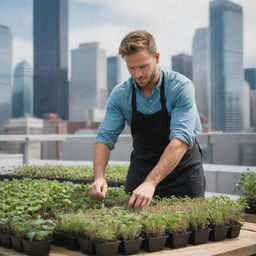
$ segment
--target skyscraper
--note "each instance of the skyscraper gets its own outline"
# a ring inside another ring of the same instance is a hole
[[[177,54],[179,55],[172,56],[172,70],[175,71],[176,71],[184,75],[190,79],[192,80],[192,56],[185,54],[181,53],[183,54]]]
[[[254,131],[256,132],[256,90],[250,90],[250,108],[251,120],[250,125],[251,123],[251,127],[254,127]]]
[[[210,128],[212,131],[237,132],[242,130],[242,114],[241,93],[244,79],[243,68],[243,16],[242,7],[239,5],[226,0],[215,0],[210,3],[210,69]]]
[[[252,90],[256,90],[256,68],[249,68],[245,69],[245,80],[249,83],[250,87]]]
[[[242,122],[243,122],[242,126],[243,130],[248,131],[249,131],[251,124],[251,115],[250,94],[250,87],[248,83],[249,82],[244,81],[243,84],[241,96],[242,112]]]
[[[245,70],[245,79],[248,83],[250,87],[250,109],[251,119],[250,123],[254,130],[256,129],[256,68],[248,68],[246,69]]]
[[[14,72],[14,84],[13,88],[12,107],[12,116],[15,118],[24,116],[26,114],[33,115],[33,73],[31,65],[25,60],[16,65]]]
[[[208,40],[208,27],[204,28],[196,29],[193,40],[192,52],[193,74],[193,81],[195,88],[195,97],[197,106],[199,113],[208,119],[208,85],[207,87],[208,79],[208,69],[209,65],[208,60],[209,53]]]
[[[69,115],[70,121],[76,122],[88,120],[88,109],[104,109],[106,102],[107,94],[107,90],[106,81],[107,79],[105,50],[101,49],[98,42],[92,42],[88,43],[80,44],[78,49],[72,49],[72,67],[71,74],[69,108]]]
[[[10,119],[12,114],[12,58],[12,33],[10,29],[11,28],[5,27],[7,26],[0,25],[0,133],[2,133],[3,129],[3,125],[6,121]]]
[[[52,113],[56,113],[61,118],[66,120],[68,117],[68,91],[67,68],[68,38],[68,0],[34,0],[34,82],[34,114],[39,117],[43,117],[43,114]]]
[[[107,92],[108,96],[109,96],[112,90],[117,84],[121,82],[121,58],[118,56],[112,56],[107,58]]]

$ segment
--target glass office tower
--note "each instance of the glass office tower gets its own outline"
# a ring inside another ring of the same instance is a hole
[[[0,133],[2,133],[4,123],[11,118],[12,112],[12,33],[10,29],[11,28],[5,27],[7,26],[0,25]]]
[[[210,104],[209,108],[210,122],[210,129],[213,131],[234,132],[238,132],[242,130],[242,112],[241,95],[244,77],[243,70],[243,16],[242,7],[229,1],[223,0],[216,0],[211,2],[210,3],[210,60]]]
[[[245,80],[249,83],[250,87],[252,90],[256,90],[256,68],[246,68],[244,72],[245,72]]]
[[[34,37],[34,115],[41,117],[46,113],[57,113],[61,119],[68,120],[68,88],[67,71],[68,37],[68,0],[34,0],[34,29],[33,33]]]
[[[195,97],[198,110],[201,115],[208,119],[208,89],[207,85],[208,81],[208,69],[209,65],[208,60],[209,53],[208,40],[208,28],[206,27],[204,28],[196,29],[193,39],[192,53],[193,73],[193,81],[195,88]]]
[[[107,87],[108,97],[115,86],[121,82],[121,58],[118,56],[109,56],[111,57],[107,57]]]
[[[104,109],[106,105],[107,95],[107,70],[106,57],[105,50],[100,47],[98,42],[91,42],[87,43],[79,44],[79,48],[72,50],[71,55],[72,68],[71,73],[70,91],[69,106],[69,115],[70,121],[75,122],[79,122],[84,121],[89,119],[88,109]]]
[[[177,54],[179,55],[172,56],[172,70],[180,73],[192,80],[192,56],[190,55],[185,54],[181,53],[183,54]]]
[[[33,114],[33,73],[31,65],[25,60],[16,65],[14,72],[14,84],[13,88],[12,107],[13,117],[15,118],[24,116],[28,113],[31,117]]]

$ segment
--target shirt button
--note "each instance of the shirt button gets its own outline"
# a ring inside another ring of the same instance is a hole
[[[153,100],[149,100],[150,104],[152,101]]]
[[[152,111],[153,110],[149,110],[150,114]]]

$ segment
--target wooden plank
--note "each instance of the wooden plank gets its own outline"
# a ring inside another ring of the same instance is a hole
[[[235,239],[227,239],[223,241],[217,242],[208,242],[207,244],[199,245],[190,245],[185,248],[175,249],[165,248],[165,250],[163,251],[152,253],[142,251],[136,256],[158,256],[162,255],[167,256],[189,256],[193,255],[200,256],[232,256],[236,255],[247,256],[256,253],[256,232],[255,228],[256,224],[250,223],[246,223],[240,233],[239,237]],[[86,255],[78,251],[69,251],[64,248],[60,247],[52,246],[50,256],[84,256]],[[0,247],[0,256],[25,256],[25,253],[18,253],[13,250]],[[244,229],[249,228],[253,229],[253,231]]]
[[[256,232],[256,223],[245,222],[242,227],[243,230],[247,230]]]
[[[256,214],[250,214],[246,213],[245,216],[245,221],[248,222],[256,223]]]

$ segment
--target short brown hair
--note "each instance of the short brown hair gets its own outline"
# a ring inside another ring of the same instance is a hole
[[[157,53],[156,43],[154,38],[151,34],[146,31],[142,30],[139,30],[131,32],[124,37],[119,47],[119,52],[117,53],[123,57],[125,56],[134,54],[144,49],[147,49],[150,54],[153,55]]]

